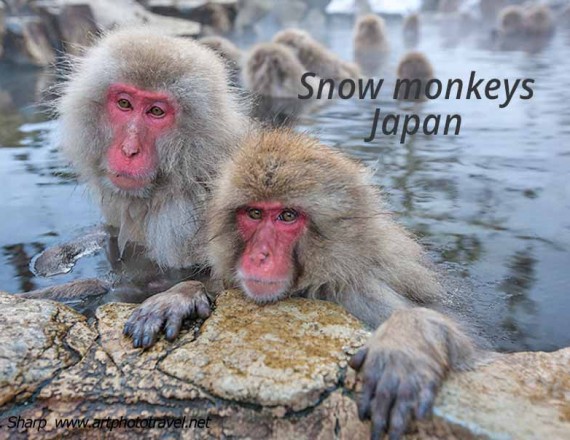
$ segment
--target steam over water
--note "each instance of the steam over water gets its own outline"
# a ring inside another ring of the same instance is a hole
[[[467,315],[478,321],[476,328],[491,338],[497,348],[505,350],[550,350],[570,345],[570,145],[570,34],[560,30],[547,47],[538,53],[491,51],[489,41],[464,27],[425,19],[419,48],[432,60],[437,78],[446,81],[450,78],[468,78],[473,69],[480,78],[534,78],[534,97],[528,101],[515,100],[505,109],[499,109],[500,100],[435,100],[414,108],[410,104],[399,106],[389,93],[398,61],[405,51],[399,22],[389,21],[391,53],[382,75],[387,83],[379,101],[332,101],[301,117],[297,129],[313,132],[325,143],[340,149],[375,167],[378,184],[383,187],[390,206],[404,224],[417,233],[447,277],[453,300]],[[20,292],[80,278],[109,275],[109,265],[102,253],[82,259],[70,274],[49,279],[36,279],[28,269],[29,259],[44,248],[69,239],[101,221],[99,212],[83,185],[78,185],[49,137],[56,124],[42,117],[33,102],[48,77],[38,71],[0,65],[0,290]],[[399,136],[383,136],[379,131],[372,144],[363,141],[370,133],[374,111],[379,106],[382,113],[461,114],[462,124],[460,136],[414,136],[401,145]],[[335,18],[323,29],[310,30],[344,59],[352,59],[351,21]],[[265,26],[259,39],[269,40],[274,30]],[[253,41],[242,37],[240,44],[247,48]]]

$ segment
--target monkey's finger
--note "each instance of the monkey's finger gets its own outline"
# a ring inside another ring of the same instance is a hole
[[[137,317],[137,319],[133,321],[132,326],[131,334],[133,341],[133,346],[136,348],[148,348],[156,342],[158,335],[164,324],[164,318],[155,314],[150,314],[140,313]]]
[[[165,327],[165,336],[167,340],[171,342],[176,339],[180,331],[184,317],[184,315],[179,313],[172,313],[167,319]]]
[[[374,397],[375,390],[378,379],[374,372],[370,373],[367,372],[365,375],[362,388],[362,393],[360,401],[358,407],[358,413],[360,420],[365,420],[370,418],[370,409],[372,401]]]
[[[435,401],[436,392],[437,392],[438,385],[435,381],[431,382],[429,386],[423,388],[420,392],[417,404],[415,410],[415,415],[417,420],[422,420],[428,418],[432,414]]]
[[[141,319],[141,306],[131,313],[131,314],[124,326],[123,330],[123,334],[126,336],[133,336],[133,335],[135,328],[136,323]]]
[[[363,347],[365,348],[360,349],[356,354],[352,356],[349,362],[350,367],[357,371],[359,371],[365,360],[368,352],[368,347]]]
[[[396,398],[399,383],[399,379],[396,375],[388,373],[383,375],[382,379],[378,383],[375,392],[375,396],[372,405],[372,439],[380,439],[386,430],[388,425],[388,419],[391,409]]]
[[[200,318],[205,319],[209,317],[211,313],[211,306],[209,300],[205,294],[203,297],[199,298],[196,302],[195,308],[197,316]]]
[[[402,383],[398,389],[398,396],[393,406],[390,414],[389,433],[389,440],[398,440],[402,438],[410,421],[414,407],[414,399],[416,394],[410,383]]]

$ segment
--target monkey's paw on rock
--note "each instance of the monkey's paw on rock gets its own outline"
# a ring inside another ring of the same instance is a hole
[[[127,438],[138,434],[146,438],[221,438],[226,437],[258,439],[367,439],[370,425],[357,419],[355,374],[347,367],[348,358],[369,336],[357,321],[334,304],[300,299],[287,300],[270,306],[256,306],[238,292],[226,292],[219,297],[211,317],[199,328],[187,329],[173,344],[162,340],[149,350],[134,349],[130,340],[122,336],[122,328],[136,305],[109,304],[99,308],[93,324],[67,307],[50,301],[20,299],[17,295],[0,295],[0,438],[37,438],[84,437]],[[523,353],[501,356],[495,361],[472,372],[454,375],[447,380],[436,402],[434,420],[415,427],[410,439],[463,438],[563,439],[570,435],[570,348],[553,353]],[[208,419],[208,426],[181,428],[177,425],[151,429],[125,427],[126,422],[165,418],[179,418],[187,424],[193,419]],[[85,428],[57,428],[62,419],[88,421]],[[96,419],[110,421],[95,429]],[[112,421],[124,423],[110,430]]]

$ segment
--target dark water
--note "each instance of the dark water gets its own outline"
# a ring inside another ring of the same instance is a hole
[[[454,36],[453,25],[430,25],[425,27],[419,48],[429,53],[439,79],[467,78],[473,69],[482,78],[534,78],[535,97],[529,101],[514,100],[506,109],[499,109],[497,101],[440,100],[428,102],[412,111],[422,114],[461,114],[463,122],[460,136],[415,136],[402,145],[397,137],[379,135],[373,143],[365,143],[376,107],[381,107],[383,113],[405,113],[412,110],[399,107],[385,91],[379,102],[353,100],[333,102],[300,118],[299,128],[316,133],[326,143],[358,157],[375,168],[377,179],[401,221],[417,233],[449,277],[450,288],[470,314],[476,315],[483,332],[492,336],[498,348],[505,350],[550,350],[570,345],[570,141],[570,36],[561,32],[539,53],[492,51],[487,40],[459,26]],[[49,137],[55,123],[44,120],[34,103],[50,76],[34,70],[16,70],[0,64],[0,289],[12,292],[24,291],[78,278],[107,275],[109,268],[102,254],[81,259],[71,274],[51,279],[36,279],[28,269],[29,258],[44,248],[81,234],[82,230],[101,221],[100,214],[82,185],[77,185]],[[351,59],[351,30],[347,22],[338,19],[322,29],[311,29],[346,59]],[[398,23],[390,23],[392,53],[383,74],[391,83],[398,59],[405,52]],[[442,27],[452,32],[445,36]]]

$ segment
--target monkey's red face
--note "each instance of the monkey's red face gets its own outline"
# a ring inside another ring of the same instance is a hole
[[[249,205],[237,211],[237,222],[238,230],[245,244],[245,249],[238,263],[237,274],[241,285],[246,294],[258,302],[275,301],[284,295],[291,287],[294,281],[295,271],[293,253],[295,246],[305,231],[308,221],[306,215],[292,208],[288,208],[277,202],[263,202]]]
[[[159,161],[156,143],[159,137],[167,133],[173,126],[176,120],[177,108],[173,98],[165,94],[147,91],[125,84],[113,84],[108,90],[106,106],[107,113],[112,129],[112,142],[107,153],[107,176],[114,186],[126,191],[134,191],[144,189],[152,184],[157,174]]]

